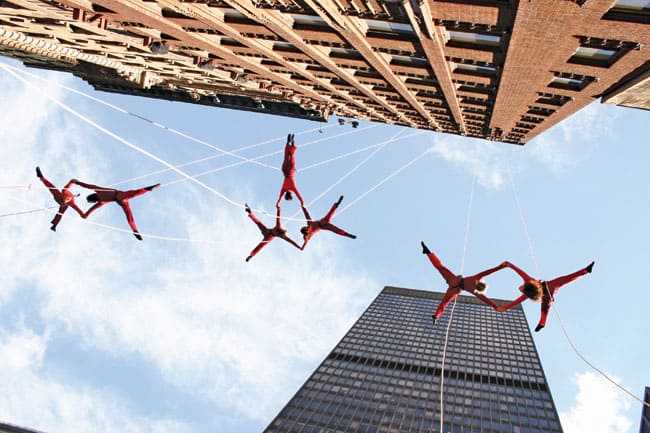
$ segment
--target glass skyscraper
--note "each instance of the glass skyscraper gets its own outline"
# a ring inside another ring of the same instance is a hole
[[[452,311],[452,303],[434,326],[430,318],[442,296],[440,293],[392,287],[385,287],[354,325],[264,431],[268,433],[363,433],[440,432],[441,419],[444,433],[563,433],[558,416],[522,307],[518,306],[505,313],[498,313],[473,296],[459,296],[454,310],[445,355],[445,335]]]

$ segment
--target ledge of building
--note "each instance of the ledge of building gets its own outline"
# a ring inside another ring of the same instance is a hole
[[[624,77],[607,91],[603,93],[601,102],[607,104],[647,110],[650,110],[650,61],[646,61],[643,65]]]

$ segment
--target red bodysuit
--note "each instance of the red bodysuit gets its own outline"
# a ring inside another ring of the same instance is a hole
[[[140,235],[136,226],[128,200],[143,194],[152,190],[159,185],[155,185],[139,189],[124,191],[110,188],[106,188],[99,186],[78,181],[76,183],[84,188],[93,189],[98,197],[98,201],[82,216],[86,218],[96,210],[110,202],[116,202],[123,209],[128,223],[137,239],[142,240],[142,236]]]
[[[509,262],[504,262],[506,266],[514,270],[522,279],[525,284],[532,280],[537,281],[542,284],[543,290],[543,294],[541,302],[541,310],[540,319],[535,330],[537,332],[545,327],[549,311],[554,300],[554,296],[561,287],[569,283],[586,274],[591,272],[591,267],[593,263],[587,267],[570,274],[558,277],[552,280],[545,281],[543,280],[536,280],[528,275],[520,268]],[[513,307],[528,299],[528,295],[523,295],[500,308],[500,311],[505,311]]]
[[[290,134],[286,146],[285,144],[284,157],[282,167],[284,178],[278,199],[276,203],[276,208],[280,203],[284,194],[288,192],[293,192],[300,202],[302,207],[304,208],[304,201],[297,188],[295,181],[296,164],[295,159],[295,153],[297,149],[293,141],[293,135]]]
[[[39,169],[37,169],[37,174],[42,183],[47,187],[56,202],[60,205],[58,210],[51,223],[51,230],[55,231],[58,224],[69,206],[73,208],[79,215],[83,217],[83,211],[78,207],[74,201],[74,195],[69,189],[75,182],[74,178],[68,182],[60,192],[50,181],[43,177]]]
[[[433,317],[437,319],[443,314],[446,307],[452,301],[464,290],[474,295],[495,309],[498,309],[498,305],[489,298],[480,293],[475,290],[476,284],[484,277],[500,270],[506,266],[502,264],[471,276],[465,277],[453,273],[441,263],[440,259],[432,252],[425,253],[430,261],[443,277],[449,286],[445,294],[439,304]]]
[[[250,253],[246,259],[246,263],[259,252],[263,248],[275,238],[278,237],[283,239],[299,249],[301,248],[297,243],[286,235],[286,230],[283,229],[281,225],[281,219],[280,208],[277,206],[276,222],[275,226],[271,228],[266,227],[252,212],[247,205],[246,210],[250,219],[256,224],[262,234],[263,239]]]
[[[357,237],[349,233],[332,224],[330,221],[341,202],[344,196],[341,196],[337,202],[333,204],[330,210],[324,217],[319,220],[312,220],[307,209],[303,206],[303,212],[307,221],[306,232],[303,237],[304,241],[302,248],[303,250],[311,238],[314,234],[321,230],[326,230],[331,231],[339,235],[348,237],[354,239]]]

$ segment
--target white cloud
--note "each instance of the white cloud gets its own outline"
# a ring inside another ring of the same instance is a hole
[[[441,137],[436,135],[434,139],[435,144],[431,152],[466,171],[470,176],[476,176],[477,182],[485,188],[500,189],[508,175],[508,159],[510,155],[510,146],[502,143],[495,143],[483,140],[473,143],[469,139],[447,136]]]
[[[349,326],[369,299],[360,296],[380,289],[361,271],[352,269],[338,245],[352,241],[327,233],[319,234],[304,253],[277,239],[247,264],[243,260],[260,239],[260,233],[244,212],[195,189],[189,183],[169,188],[162,188],[131,203],[142,233],[158,233],[211,241],[211,243],[187,243],[154,240],[136,241],[131,234],[118,233],[86,224],[72,212],[65,215],[56,234],[48,231],[51,215],[43,212],[5,219],[0,227],[0,240],[3,245],[21,245],[23,253],[17,256],[10,247],[0,249],[2,263],[10,264],[0,274],[0,302],[14,301],[17,288],[23,288],[53,338],[59,335],[75,338],[82,348],[145,362],[176,388],[214,405],[216,413],[241,414],[257,420],[268,420],[304,378],[304,364],[318,362]],[[15,100],[30,100],[40,108],[35,119],[28,119],[30,113],[26,107],[16,119],[19,130],[7,129],[7,143],[2,150],[1,182],[14,184],[18,180],[35,183],[34,165],[41,164],[49,177],[59,185],[81,169],[88,173],[104,173],[103,159],[87,141],[93,132],[79,126],[78,120],[59,115],[57,109],[31,92],[9,87]],[[25,337],[14,355],[15,375],[10,387],[1,387],[0,396],[17,420],[29,420],[24,398],[14,403],[6,389],[29,388],[30,393],[68,396],[58,404],[45,399],[37,403],[56,410],[44,411],[42,424],[27,423],[32,427],[45,426],[54,431],[84,431],[77,428],[80,419],[86,420],[87,431],[107,431],[112,415],[124,420],[124,425],[111,430],[137,431],[140,421],[162,431],[174,422],[155,423],[130,417],[119,404],[119,395],[110,396],[116,406],[106,406],[103,392],[91,389],[72,389],[38,373],[39,346]],[[52,204],[48,194],[36,183],[32,192],[14,192],[5,204],[40,207]],[[125,228],[124,217],[116,206],[109,205],[93,215],[91,220]],[[291,234],[297,230],[288,223]]]
[[[610,136],[617,112],[605,110],[609,108],[597,103],[592,103],[581,110],[530,141],[524,147],[497,142],[444,135],[433,135],[434,146],[431,152],[462,169],[471,176],[476,176],[477,183],[488,189],[500,189],[508,179],[510,172],[515,173],[520,171],[530,164],[537,166],[541,165],[554,173],[561,173],[582,162],[593,152],[597,152],[598,142],[605,137]]]
[[[604,112],[608,108],[601,104],[594,102],[535,138],[525,146],[532,157],[542,163],[552,171],[558,173],[568,170],[581,162],[591,153],[597,151],[598,142],[610,135],[615,121],[612,111]]]
[[[620,433],[631,432],[632,422],[624,416],[623,412],[628,409],[629,405],[627,398],[620,390],[604,378],[591,372],[585,372],[574,377],[573,381],[577,384],[579,389],[575,403],[568,412],[560,413],[561,422],[565,433]]]
[[[42,359],[47,346],[48,338],[22,327],[14,333],[0,332],[0,369],[3,373],[0,377],[0,416],[3,422],[54,432],[64,433],[68,432],[97,433],[118,431],[132,433],[168,433],[189,432],[190,428],[182,423],[166,419],[153,419],[134,416],[123,406],[118,403],[119,398],[111,393],[84,388],[77,388],[65,384],[55,377],[50,377],[41,369]]]
[[[94,349],[117,354],[139,354],[158,369],[166,380],[183,390],[214,402],[220,406],[233,408],[254,418],[268,419],[284,391],[283,384],[305,378],[294,376],[296,367],[318,360],[335,343],[331,335],[341,336],[355,316],[359,302],[354,297],[364,290],[379,288],[362,274],[349,276],[338,272],[346,267],[336,256],[336,245],[328,245],[328,251],[317,249],[318,242],[328,242],[325,234],[313,241],[314,249],[303,254],[277,239],[249,263],[244,262],[247,253],[259,240],[258,229],[241,214],[222,209],[209,221],[188,221],[188,232],[192,238],[216,240],[217,244],[176,248],[179,255],[166,262],[158,253],[148,255],[146,264],[134,254],[123,252],[121,261],[107,252],[89,260],[115,261],[120,273],[111,270],[98,272],[91,266],[78,267],[85,260],[70,250],[65,253],[66,258],[74,257],[75,270],[67,268],[85,283],[64,284],[56,280],[42,284],[41,289],[49,294],[44,314],[50,321],[63,320],[72,333],[80,335]],[[130,282],[130,276],[137,273],[149,276],[142,281]],[[67,261],[56,264],[66,270]],[[107,240],[101,244],[109,246],[113,243]],[[158,245],[162,249],[174,246]]]

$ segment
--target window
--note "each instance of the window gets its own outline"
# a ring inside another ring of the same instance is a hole
[[[461,31],[449,30],[447,31],[449,38],[447,44],[449,46],[453,46],[461,48],[467,48],[481,50],[487,50],[492,51],[498,49],[500,46],[501,40],[501,36],[482,33],[463,32]]]
[[[386,31],[405,32],[409,33],[413,33],[413,29],[411,25],[406,23],[392,22],[387,21],[369,20],[365,20],[365,22],[368,26],[369,30]]]
[[[574,56],[582,58],[588,58],[598,60],[607,60],[616,53],[616,50],[600,49],[596,48],[584,47],[579,47],[574,55]]]
[[[411,25],[407,23],[373,20],[364,20],[368,27],[366,35],[368,37],[372,37],[389,39],[410,40],[417,40],[417,36],[414,31]]]
[[[459,63],[454,63],[455,68],[453,72],[458,73],[470,75],[485,76],[494,76],[496,73],[496,68],[489,66],[484,66],[471,64]]]
[[[314,15],[294,14],[290,15],[293,19],[294,23],[293,28],[297,30],[308,30],[325,31],[329,31],[333,32],[334,30],[329,27],[329,26],[320,16]]]
[[[646,0],[617,0],[614,5],[603,17],[603,19],[632,22],[650,24],[650,1]]]
[[[391,55],[391,64],[393,65],[406,66],[421,67],[425,68],[428,67],[429,63],[427,59],[422,57],[409,56],[395,55]]]
[[[539,96],[535,102],[538,103],[549,105],[561,106],[572,99],[571,97],[563,95],[559,95],[555,94],[538,92]]]
[[[581,46],[576,51],[572,57],[568,61],[568,63],[580,64],[598,67],[608,67],[624,53],[619,50],[587,47]],[[626,53],[629,50],[625,50]],[[621,55],[616,55],[620,53]]]
[[[557,88],[574,91],[579,91],[583,89],[597,78],[593,77],[567,73],[555,72],[555,75],[551,81],[548,85],[550,87]]]
[[[638,10],[650,9],[650,1],[646,0],[619,0],[615,3],[614,7],[621,8],[621,9]]]
[[[553,114],[556,110],[550,108],[534,106],[530,106],[527,112],[527,114],[531,114],[537,116],[549,116]]]
[[[355,59],[364,59],[361,55],[357,50],[353,49],[335,48],[331,48],[330,53],[330,57],[334,58]]]

